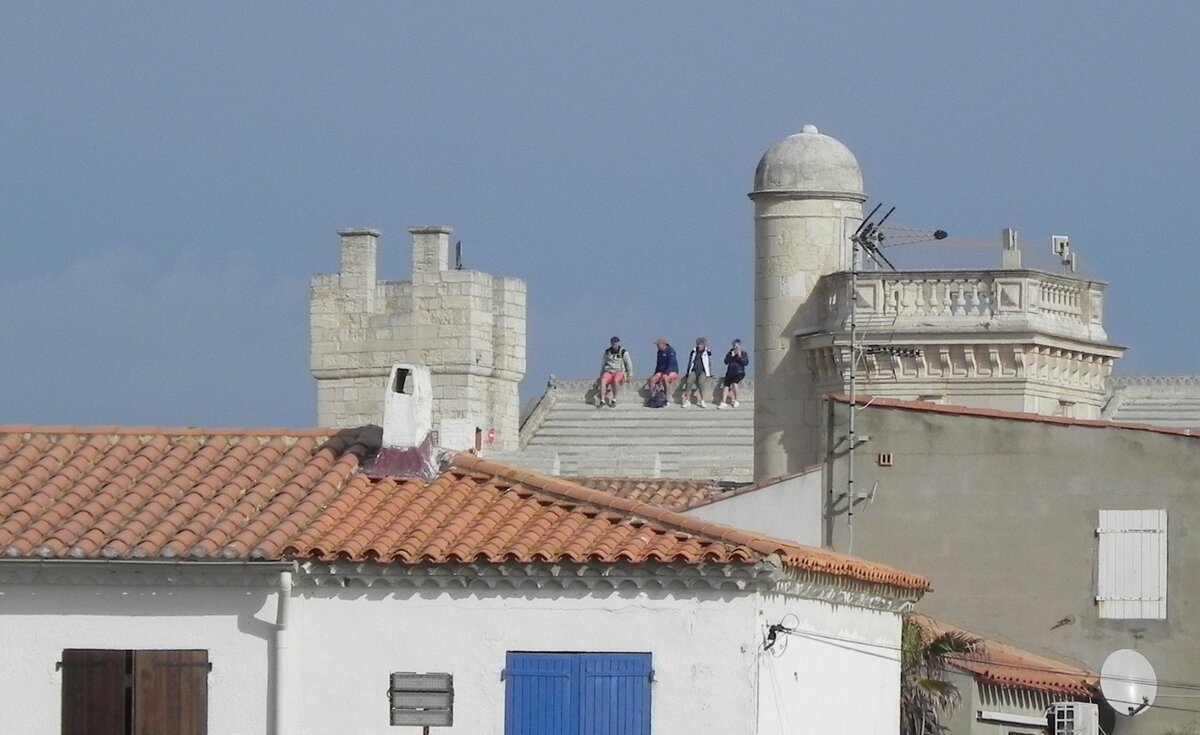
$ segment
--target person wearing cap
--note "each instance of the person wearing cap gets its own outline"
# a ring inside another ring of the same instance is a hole
[[[660,387],[668,398],[671,394],[679,372],[677,356],[674,349],[665,338],[659,338],[655,343],[657,348],[655,370],[654,374],[647,380],[648,395],[653,396],[656,386]]]
[[[719,410],[727,405],[736,408],[740,405],[738,399],[738,384],[744,379],[749,359],[748,354],[742,350],[740,339],[734,339],[731,348],[727,353],[724,359],[727,368],[722,384],[722,393],[721,402],[716,406]]]
[[[698,407],[703,408],[707,407],[704,397],[708,379],[712,377],[711,366],[711,352],[707,346],[707,338],[699,337],[689,355],[682,385],[682,407],[689,407],[694,396]]]
[[[614,336],[610,340],[610,347],[603,352],[601,372],[597,394],[597,407],[606,407],[615,408],[619,386],[632,378],[632,363],[629,354],[622,346],[618,337]]]

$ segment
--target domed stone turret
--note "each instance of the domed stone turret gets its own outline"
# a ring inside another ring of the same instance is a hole
[[[801,132],[787,137],[774,144],[762,157],[757,167],[754,180],[754,194],[796,195],[815,194],[864,201],[862,175],[856,158],[846,146],[834,138],[820,133],[814,125],[805,125]]]
[[[825,275],[847,269],[853,253],[848,236],[862,219],[863,188],[861,171],[853,154],[844,144],[809,125],[772,145],[759,162],[750,196],[755,206],[755,358],[756,394],[754,424],[754,473],[756,481],[797,472],[821,460],[821,407],[812,373],[797,342],[797,336],[819,327],[825,305],[812,297],[818,281]]]

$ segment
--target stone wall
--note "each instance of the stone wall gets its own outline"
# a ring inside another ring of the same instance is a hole
[[[1151,661],[1161,682],[1200,682],[1200,578],[1195,573],[1200,557],[1194,529],[1200,527],[1200,505],[1196,501],[1196,479],[1200,473],[1200,438],[1177,433],[1050,419],[1014,418],[897,408],[875,404],[858,407],[856,431],[869,440],[856,451],[854,486],[859,497],[851,525],[846,513],[847,453],[831,453],[827,463],[826,545],[930,577],[937,591],[922,600],[922,611],[983,636],[1012,643],[1058,660],[1099,671],[1107,655],[1120,648],[1136,648]],[[1102,616],[1098,604],[1099,512],[1106,509],[1167,511],[1166,619],[1115,619]],[[1185,730],[1196,714],[1154,707],[1134,718],[1120,718],[1115,735],[1146,735]],[[847,405],[830,402],[834,437],[847,433]],[[1189,692],[1159,686],[1159,703],[1176,708],[1174,696]]]
[[[311,284],[311,370],[317,381],[318,424],[322,426],[343,427],[382,422],[384,386],[390,365],[399,361],[429,366],[432,378],[435,431],[443,418],[470,419],[487,435],[494,428],[496,449],[517,448],[519,410],[518,387],[526,368],[526,288],[524,280],[450,268],[451,229],[444,227],[412,228],[412,281],[378,281],[375,276],[380,232],[367,229],[341,230],[341,269],[337,275],[315,275]]]

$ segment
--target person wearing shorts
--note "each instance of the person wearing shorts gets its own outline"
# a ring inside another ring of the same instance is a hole
[[[661,388],[669,398],[678,377],[679,370],[676,352],[665,338],[659,338],[655,343],[657,348],[655,370],[654,374],[647,380],[647,389],[651,396],[655,391],[656,387]]]
[[[739,407],[738,394],[738,385],[744,378],[749,359],[748,354],[741,349],[740,339],[734,339],[731,348],[723,359],[727,367],[725,376],[722,385],[722,395],[721,402],[716,408],[721,409],[728,405],[733,408]]]
[[[604,351],[602,358],[601,374],[598,382],[597,399],[597,407],[604,407],[615,408],[619,386],[632,378],[632,363],[628,352],[621,346],[620,339],[615,336],[610,339],[610,347]]]
[[[694,395],[697,407],[704,408],[708,407],[704,398],[708,379],[712,377],[710,361],[711,353],[707,346],[707,338],[699,337],[689,355],[682,385],[682,407],[688,407]]]

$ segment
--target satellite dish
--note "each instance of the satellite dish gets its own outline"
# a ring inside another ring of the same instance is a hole
[[[1154,702],[1157,692],[1157,680],[1152,664],[1140,653],[1131,649],[1120,649],[1110,654],[1105,660],[1101,670],[1100,685],[1102,693],[1114,711],[1123,715],[1134,716],[1148,709]]]

